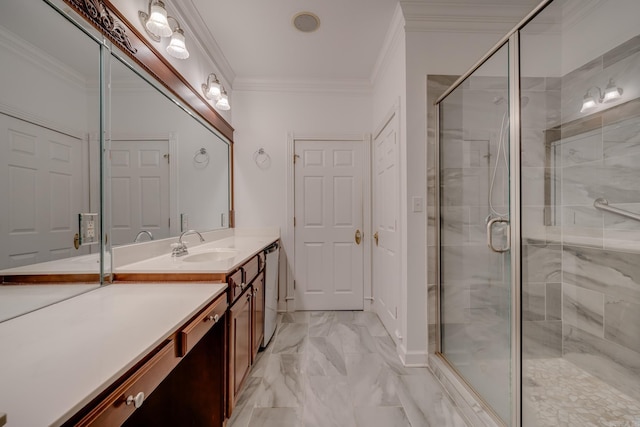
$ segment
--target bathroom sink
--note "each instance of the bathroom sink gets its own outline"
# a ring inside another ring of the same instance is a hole
[[[182,260],[185,262],[206,262],[221,261],[229,259],[234,257],[237,255],[237,251],[232,249],[222,248],[215,248],[208,251],[187,256]]]

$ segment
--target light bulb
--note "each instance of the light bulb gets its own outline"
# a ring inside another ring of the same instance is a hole
[[[228,96],[226,92],[222,92],[215,106],[217,108],[221,110],[226,111],[230,109],[230,105],[228,101]]]
[[[145,25],[148,31],[158,36],[162,37],[166,37],[171,36],[172,32],[168,22],[166,9],[164,7],[164,3],[157,1],[151,5],[149,17]]]
[[[177,28],[173,34],[170,42],[166,49],[169,54],[174,57],[180,59],[185,59],[189,57],[189,53],[186,47],[184,34],[183,29]]]

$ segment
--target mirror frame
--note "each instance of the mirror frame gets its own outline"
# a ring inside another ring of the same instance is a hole
[[[131,23],[109,0],[61,0],[72,8],[82,18],[93,26],[105,37],[120,48],[122,52],[144,69],[174,96],[189,107],[205,121],[229,140],[229,172],[230,176],[229,201],[229,228],[235,228],[234,189],[234,151],[233,128],[204,98],[167,60]]]

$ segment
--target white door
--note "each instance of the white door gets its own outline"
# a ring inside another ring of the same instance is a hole
[[[395,338],[398,334],[398,307],[400,292],[399,223],[399,194],[400,190],[399,181],[399,146],[396,113],[374,139],[374,166],[373,203],[374,207],[373,216],[373,234],[377,233],[377,245],[375,239],[372,247],[373,289],[374,309],[383,323],[388,332]]]
[[[83,195],[83,141],[31,123],[0,114],[0,211],[0,268],[7,268],[70,257],[87,253],[87,248],[74,249],[74,236],[78,231],[78,214],[84,211],[83,206],[88,206],[88,195]]]
[[[119,140],[112,142],[110,153],[111,177],[111,242],[115,245],[131,243],[140,231],[147,230],[153,234],[154,239],[169,238],[170,220],[169,173],[169,144],[167,140],[159,140],[129,141]],[[145,241],[149,238],[144,236]]]
[[[296,310],[363,310],[363,243],[356,244],[356,233],[362,232],[363,213],[362,209],[363,141],[294,141],[296,158],[295,169],[295,285]]]

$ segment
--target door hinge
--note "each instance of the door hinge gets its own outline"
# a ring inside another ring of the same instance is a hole
[[[296,217],[294,217],[293,220],[293,225],[295,228],[296,224]]]
[[[296,163],[298,158],[300,158],[300,156],[296,154],[294,154],[293,157],[293,161],[294,165]]]
[[[169,218],[168,221],[168,226],[170,229],[171,225],[171,218]]]
[[[170,161],[170,154],[167,153],[166,155],[165,153],[163,157],[167,159],[167,162],[169,165]]]
[[[293,284],[293,288],[295,291],[296,287],[296,282],[294,279]]]

